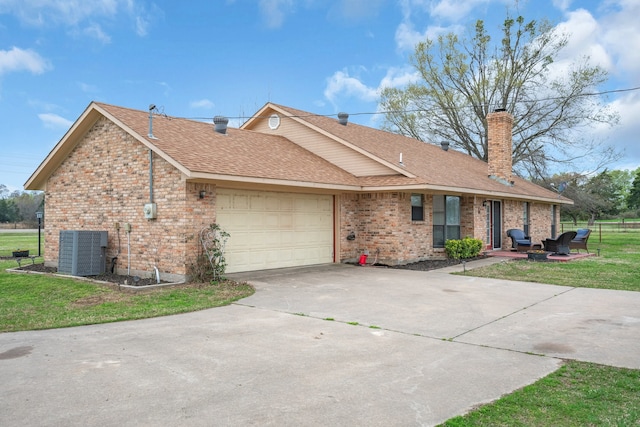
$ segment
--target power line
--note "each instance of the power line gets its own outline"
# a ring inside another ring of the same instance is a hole
[[[419,108],[413,109],[376,111],[374,112],[363,112],[349,113],[350,116],[375,115],[386,114],[396,114],[422,112],[426,110]],[[590,97],[599,96],[616,93],[622,93],[636,91],[640,90],[640,86],[630,88],[618,89],[598,92],[586,93],[575,95],[575,97]],[[336,117],[340,113],[326,114],[319,114],[307,113],[309,114],[295,115],[295,114],[283,116],[289,118],[325,117]],[[236,119],[246,121],[252,119],[268,119],[270,116],[262,116],[256,115],[254,116],[224,116],[230,119]],[[547,101],[551,101],[566,98],[564,97],[549,97],[532,100],[523,100],[518,102],[525,103]],[[206,121],[211,121],[213,117],[174,117],[191,120]],[[463,106],[449,108],[452,109],[461,109],[478,107],[480,105],[467,105]],[[163,114],[164,117],[171,118],[165,114]],[[483,106],[489,105],[487,104],[480,104]]]

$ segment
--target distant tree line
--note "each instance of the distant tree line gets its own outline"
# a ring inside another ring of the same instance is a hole
[[[15,223],[22,222],[32,226],[37,225],[36,211],[44,212],[44,193],[40,192],[24,192],[18,191],[10,192],[5,184],[0,184],[0,223]]]
[[[575,205],[562,205],[561,212],[561,219],[567,221],[587,221],[591,224],[600,219],[624,218],[640,218],[640,167],[634,171],[626,170],[605,170],[595,175],[586,176],[578,173],[564,173],[555,175],[545,180],[534,180],[534,182],[546,188],[555,190],[560,194],[573,200]]]

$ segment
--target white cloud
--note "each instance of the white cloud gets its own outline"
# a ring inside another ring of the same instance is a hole
[[[325,2],[332,5],[329,10],[327,16],[331,19],[335,19],[352,24],[359,22],[365,21],[379,14],[381,7],[384,6],[384,0],[338,0],[340,1],[329,2]]]
[[[570,37],[568,43],[559,55],[558,62],[562,64],[568,62],[570,62],[582,57],[589,57],[591,65],[598,65],[609,71],[612,67],[611,59],[602,43],[600,42],[599,37],[603,30],[597,20],[587,11],[583,9],[578,10],[567,13],[567,20],[559,24],[556,28],[560,34],[566,34]]]
[[[111,41],[111,37],[103,31],[100,25],[93,23],[87,27],[82,30],[82,33],[86,36],[96,39],[104,44],[109,44]]]
[[[462,1],[458,0],[441,0],[430,6],[430,13],[433,17],[442,18],[455,22],[460,20],[470,14],[472,10],[481,5],[491,3],[491,0],[466,0]]]
[[[98,88],[94,85],[89,84],[81,82],[76,83],[83,93],[93,93],[98,92]]]
[[[410,22],[403,22],[397,27],[395,35],[396,46],[401,50],[408,51],[413,51],[417,43],[426,40],[426,39],[437,40],[438,36],[452,32],[455,33],[459,33],[463,31],[464,27],[457,25],[453,25],[449,27],[437,26],[429,26],[422,32],[417,31]]]
[[[75,25],[88,18],[99,16],[114,16],[117,12],[120,5],[126,5],[132,2],[132,0],[94,0],[90,1],[82,0],[2,0],[0,3],[0,13],[10,13],[14,14],[24,23],[30,25],[39,26],[48,25],[52,23],[57,24]]]
[[[609,142],[615,146],[619,151],[623,152],[623,159],[619,162],[621,168],[630,168],[634,169],[640,166],[640,145],[636,143],[640,133],[640,92],[630,92],[626,95],[615,100],[609,104],[611,108],[618,112],[620,116],[620,120],[619,125],[613,128],[604,125],[596,127],[594,131],[594,138]]]
[[[137,16],[135,22],[136,33],[140,36],[143,37],[147,35],[150,24],[148,20],[141,16]]]
[[[418,80],[419,77],[416,71],[410,67],[398,68],[392,67],[387,70],[386,74],[380,81],[377,87],[371,87],[366,85],[360,78],[350,75],[347,70],[337,71],[331,77],[327,79],[327,84],[324,93],[325,98],[335,105],[340,100],[352,99],[363,102],[377,102],[382,89],[390,87],[403,87]]]
[[[365,101],[376,101],[378,97],[378,93],[377,89],[368,87],[357,78],[350,76],[346,70],[335,72],[328,80],[327,85],[324,91],[324,96],[334,104],[338,98],[350,97]]]
[[[640,14],[640,2],[627,0],[613,0],[607,4],[613,8],[594,11],[579,9],[564,12],[566,19],[557,26],[558,30],[569,35],[569,42],[554,66],[560,72],[564,71],[569,63],[581,57],[589,56],[591,65],[599,65],[618,78],[631,79],[631,84],[640,84],[640,28],[637,24],[637,18]]]
[[[260,0],[259,7],[266,24],[268,28],[278,28],[282,26],[284,22],[286,13],[285,11],[290,13],[294,9],[294,4],[293,0]]]
[[[633,0],[622,0],[617,2],[619,6],[618,10],[603,17],[600,21],[601,26],[603,30],[601,37],[602,42],[608,52],[610,52],[615,63],[615,72],[621,72],[636,76],[636,83],[640,83],[640,27],[637,22],[640,15],[640,2]]]
[[[400,88],[404,87],[409,84],[417,82],[420,78],[419,73],[412,67],[406,67],[400,68],[392,67],[387,70],[387,73],[381,81],[378,89],[389,88]]]
[[[112,21],[120,14],[128,15],[132,22],[136,32],[140,36],[146,36],[150,25],[150,19],[161,14],[155,5],[150,6],[152,10],[149,14],[138,0],[0,0],[0,14],[11,14],[16,16],[23,24],[38,27],[47,27],[62,26],[71,27],[71,34],[77,34],[82,33],[98,39],[103,43],[107,42],[111,39],[97,22],[104,20]]]
[[[7,72],[22,71],[28,71],[34,74],[39,74],[43,73],[50,68],[49,64],[35,51],[28,49],[26,50],[14,47],[9,50],[0,50],[0,75],[1,75]]]
[[[211,101],[207,99],[200,99],[202,100],[193,101],[190,103],[190,107],[196,109],[210,109],[215,107],[215,104]]]
[[[555,7],[560,10],[563,11],[568,10],[572,2],[572,0],[553,0],[552,2],[554,6]]]
[[[38,115],[38,116],[43,123],[46,128],[55,129],[68,129],[73,123],[73,122],[62,117],[56,114],[50,113],[43,113]]]
[[[553,67],[554,75],[559,76],[564,73],[571,62],[588,55],[592,65],[598,65],[609,71],[610,79],[605,89],[619,89],[640,86],[640,28],[637,24],[637,18],[640,14],[640,3],[632,0],[614,0],[607,3],[610,8],[595,9],[590,12],[583,9],[565,10],[565,21],[558,25],[558,29],[569,34],[570,41],[559,60]],[[623,160],[613,167],[635,168],[640,166],[640,147],[637,143],[637,137],[640,133],[640,93],[636,91],[619,95],[611,95],[615,99],[607,105],[620,115],[619,125],[613,128],[605,125],[597,126],[593,129],[593,138],[613,145],[624,154]],[[567,2],[564,6],[569,7],[571,2]]]

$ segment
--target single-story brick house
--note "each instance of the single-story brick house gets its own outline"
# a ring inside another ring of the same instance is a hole
[[[185,278],[199,251],[199,231],[215,222],[231,234],[226,247],[227,272],[234,272],[359,260],[360,254],[369,253],[369,260],[391,265],[444,257],[444,240],[469,236],[484,240],[487,250],[510,247],[505,230],[512,228],[524,229],[536,241],[555,235],[559,204],[573,202],[512,174],[511,147],[512,116],[505,112],[489,113],[489,164],[457,151],[348,122],[348,115],[340,113],[338,120],[268,103],[238,129],[226,127],[227,119],[215,117],[213,124],[92,102],[26,182],[26,190],[45,190],[46,229],[45,264],[57,266],[60,230],[108,230],[107,261],[117,257],[116,271],[148,277],[157,267],[163,279],[173,280]]]

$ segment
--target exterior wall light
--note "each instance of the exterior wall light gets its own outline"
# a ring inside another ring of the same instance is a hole
[[[204,190],[200,190],[199,194],[199,198],[202,199],[204,199],[206,195],[206,191]]]

